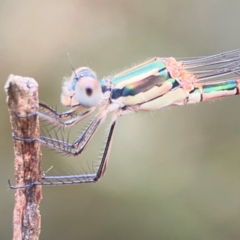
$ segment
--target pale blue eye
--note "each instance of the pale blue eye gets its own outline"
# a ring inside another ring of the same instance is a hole
[[[96,74],[90,69],[88,68],[80,68],[78,72],[78,70],[75,70],[74,75],[74,79],[72,80],[71,89],[73,91],[74,91],[77,83],[81,78],[86,77],[90,77],[94,79],[98,79],[97,78]]]

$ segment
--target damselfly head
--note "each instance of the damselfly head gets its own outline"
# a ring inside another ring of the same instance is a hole
[[[62,90],[61,101],[63,105],[67,106],[71,106],[80,105],[86,108],[89,108],[95,106],[99,103],[102,98],[102,90],[95,73],[90,69],[86,67],[82,67],[75,70],[74,71],[71,76],[70,79],[66,79],[63,84]]]

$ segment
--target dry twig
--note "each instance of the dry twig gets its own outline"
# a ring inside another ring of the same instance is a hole
[[[32,138],[39,138],[39,123],[37,114],[26,118],[19,118],[19,116],[25,116],[37,112],[39,103],[38,100],[38,85],[35,79],[11,75],[10,75],[5,85],[5,90],[7,94],[7,102],[9,110],[12,132],[18,137],[31,139]],[[16,189],[15,198],[15,206],[13,216],[13,240],[21,240],[19,239],[37,240],[40,234],[41,218],[39,208],[40,201],[42,198],[42,187],[34,185],[30,187]],[[15,160],[14,164],[15,176],[15,181],[17,186],[22,186],[30,184],[33,182],[41,180],[41,157],[40,144],[35,141],[30,142],[18,141],[14,140],[14,146]]]

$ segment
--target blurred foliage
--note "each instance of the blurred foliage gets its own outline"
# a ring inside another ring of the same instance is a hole
[[[60,187],[44,187],[41,206],[42,222],[41,239],[69,239],[73,240],[86,239],[185,239],[232,240],[240,238],[240,163],[239,154],[240,130],[238,105],[240,97],[234,97],[191,106],[166,108],[152,113],[142,113],[123,117],[119,119],[106,176],[98,184]],[[4,0],[0,1],[0,69],[2,89],[10,73],[33,77],[38,81],[40,100],[53,105],[60,105],[61,81],[62,77],[70,74],[71,70],[67,55],[68,51],[75,66],[89,66],[97,72],[99,77],[117,72],[154,56],[188,57],[213,54],[239,48],[240,33],[236,28],[240,19],[239,10],[240,4],[239,0],[204,0],[200,1],[188,0],[175,1],[171,0],[154,1],[134,0],[130,1],[124,0],[71,0],[25,1]],[[10,239],[12,232],[12,214],[14,203],[14,191],[8,190],[7,178],[13,179],[13,146],[7,108],[5,102],[5,93],[0,94],[3,110],[0,119],[1,140],[0,197],[0,239]],[[43,171],[52,165],[57,168],[74,168],[76,173],[82,160],[97,159],[106,128],[102,128],[82,158],[62,157],[43,148]],[[85,125],[79,124],[72,134],[76,136]]]

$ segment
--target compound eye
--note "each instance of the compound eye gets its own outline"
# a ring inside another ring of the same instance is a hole
[[[76,81],[75,90],[75,94],[76,98],[80,105],[85,106],[83,107],[89,108],[97,105],[100,101],[102,97],[102,90],[100,85],[95,75],[90,69],[86,68],[81,68],[77,71],[76,72],[77,77],[78,75],[78,80]]]

